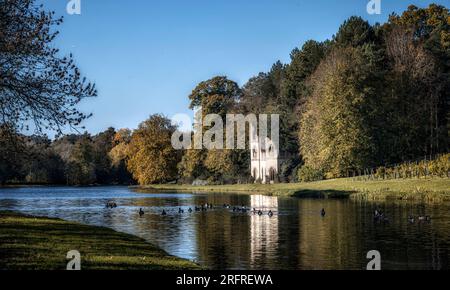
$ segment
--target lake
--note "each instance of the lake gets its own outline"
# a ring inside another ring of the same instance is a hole
[[[0,210],[13,210],[28,214],[61,218],[66,220],[107,227],[141,237],[165,250],[170,254],[192,260],[212,269],[365,269],[369,261],[366,256],[368,251],[377,250],[381,253],[381,269],[449,269],[450,245],[450,204],[421,204],[402,201],[375,202],[371,201],[356,201],[348,199],[305,199],[224,193],[198,194],[161,193],[147,194],[134,192],[126,187],[95,187],[85,188],[63,187],[25,187],[0,189]],[[432,216],[431,222],[409,222],[407,217],[412,214]],[[232,208],[243,206],[262,210],[264,214],[260,216],[251,212],[234,212]],[[372,215],[376,209],[382,210],[390,222],[375,222]],[[189,213],[188,209],[207,203],[214,204],[214,209]],[[110,200],[119,206],[113,209],[104,208]],[[146,212],[141,218],[138,213],[140,207]],[[326,212],[325,218],[320,215],[322,207]],[[270,210],[275,214],[271,217],[266,213]],[[224,208],[222,204],[230,204],[231,208]],[[181,214],[177,213],[180,207],[185,211]],[[160,214],[164,210],[168,213],[164,216]]]

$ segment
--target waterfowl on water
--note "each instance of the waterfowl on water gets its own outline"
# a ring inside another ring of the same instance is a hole
[[[323,218],[326,214],[325,210],[323,207],[321,211],[321,215]]]
[[[180,207],[178,211],[180,214],[185,212],[184,211],[182,208],[181,208]]]
[[[166,211],[164,210],[163,209],[162,214],[163,216],[167,215]]]
[[[189,208],[188,211],[190,213],[192,213],[193,209],[192,211],[192,208]]]
[[[197,211],[197,212],[201,210],[199,207],[195,206],[195,211]]]
[[[420,221],[431,221],[431,217],[429,216],[419,216],[418,219]]]
[[[383,217],[384,215],[380,210],[376,209],[374,212],[373,218],[375,219],[373,220],[377,220]]]
[[[107,202],[106,204],[106,208],[112,208],[110,209],[115,208],[117,207],[117,204],[114,202]]]
[[[409,215],[408,222],[411,223],[415,223],[415,217],[411,215],[410,217]]]
[[[375,210],[373,218],[375,222],[379,222],[388,223],[389,221],[389,220],[385,215],[384,213],[379,210]]]
[[[273,213],[270,209],[268,213],[269,217],[272,217],[273,215]]]
[[[142,216],[146,213],[141,209],[143,208],[140,208],[139,213],[140,216]]]
[[[261,210],[258,210],[258,214],[260,217],[263,213]]]

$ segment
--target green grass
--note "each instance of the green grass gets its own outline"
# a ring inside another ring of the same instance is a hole
[[[146,192],[154,190],[164,191],[187,192],[225,192],[248,193],[246,194],[257,193],[271,195],[305,197],[344,198],[387,199],[396,199],[417,200],[450,201],[450,179],[411,179],[368,181],[355,181],[350,178],[348,179],[337,179],[306,183],[274,184],[247,184],[225,185],[198,186],[184,185],[160,185],[142,186],[135,188],[139,191]]]
[[[78,250],[81,255],[81,270],[174,270],[199,269],[199,266],[187,260],[171,256],[162,250],[140,238],[130,235],[117,232],[108,228],[89,226],[57,219],[28,216],[11,212],[0,212],[0,269],[17,270],[65,270],[68,260],[66,256],[69,250]]]

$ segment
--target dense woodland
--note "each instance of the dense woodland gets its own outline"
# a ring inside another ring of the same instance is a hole
[[[445,6],[431,5],[425,9],[411,6],[401,15],[392,14],[387,23],[372,25],[360,17],[352,17],[345,21],[331,39],[324,42],[310,40],[291,52],[289,64],[276,62],[268,72],[258,73],[242,86],[224,76],[216,76],[197,85],[189,96],[191,109],[202,106],[203,114],[250,113],[280,114],[280,146],[284,160],[280,168],[278,181],[283,182],[295,182],[300,180],[344,177],[369,168],[386,168],[394,164],[449,153],[450,111],[450,12]],[[50,29],[60,24],[60,20],[51,18],[53,14],[40,13],[31,0],[1,0],[14,4],[1,6],[0,51],[0,183],[67,184],[71,185],[140,183],[145,184],[173,182],[190,183],[196,180],[206,180],[211,183],[252,182],[249,170],[249,150],[174,150],[170,142],[172,133],[177,129],[165,116],[157,114],[142,122],[136,130],[110,128],[97,135],[84,134],[60,135],[54,140],[50,140],[41,133],[48,129],[56,129],[60,134],[63,126],[78,127],[83,120],[89,117],[78,112],[74,108],[83,98],[96,96],[95,86],[84,79],[73,63],[72,56],[62,58],[49,46],[56,34]],[[37,135],[26,136],[21,133],[28,124],[32,124]],[[28,24],[17,19],[27,14]],[[43,66],[47,69],[41,74],[35,74]],[[23,33],[28,29],[36,33]]]

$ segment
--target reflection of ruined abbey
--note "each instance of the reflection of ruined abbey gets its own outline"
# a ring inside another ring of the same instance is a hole
[[[277,179],[279,164],[279,149],[275,145],[272,140],[265,136],[259,136],[254,129],[251,132],[250,144],[251,156],[251,174],[255,181],[255,182],[270,183],[274,183]]]

